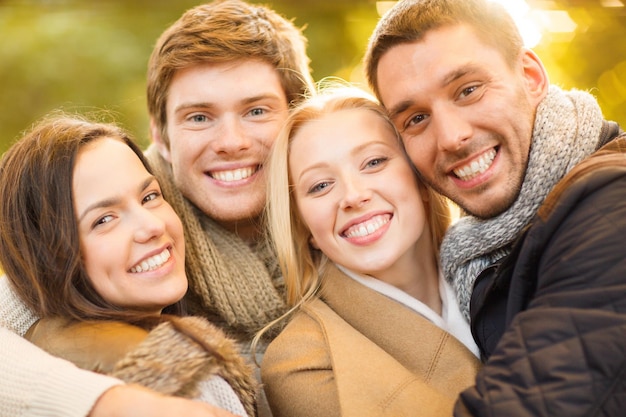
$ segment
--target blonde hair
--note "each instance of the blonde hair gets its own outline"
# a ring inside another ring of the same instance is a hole
[[[329,84],[322,84],[319,92],[292,111],[275,142],[266,167],[268,177],[267,184],[267,202],[265,216],[270,241],[274,248],[286,285],[286,296],[288,305],[292,307],[287,313],[264,328],[261,333],[285,318],[305,302],[315,296],[321,283],[320,270],[327,261],[326,256],[309,245],[311,234],[299,214],[292,189],[288,163],[291,142],[300,129],[308,122],[320,119],[327,115],[341,110],[358,109],[368,110],[382,119],[396,138],[400,147],[404,150],[400,136],[383,107],[370,95],[358,88],[334,82]],[[432,241],[437,254],[444,234],[451,221],[451,214],[448,200],[420,182],[427,193],[425,204]],[[406,151],[404,154],[410,164]]]

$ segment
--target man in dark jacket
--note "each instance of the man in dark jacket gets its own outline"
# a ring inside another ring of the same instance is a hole
[[[595,98],[583,91],[564,91],[550,84],[543,64],[533,52],[525,48],[515,24],[502,7],[488,0],[403,0],[381,19],[370,41],[365,60],[368,81],[399,130],[408,153],[425,182],[457,203],[467,215],[452,227],[443,243],[441,259],[446,278],[453,283],[485,362],[474,386],[462,394],[454,415],[519,416],[623,416],[626,409],[626,203],[626,142],[616,124],[604,120]]]

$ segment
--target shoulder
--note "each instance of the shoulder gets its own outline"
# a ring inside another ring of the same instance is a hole
[[[326,345],[324,328],[325,324],[324,314],[328,308],[324,302],[318,299],[314,299],[303,305],[293,316],[285,327],[280,333],[269,345],[266,351],[263,363],[265,365],[271,362],[277,357],[281,357],[285,355],[300,353],[304,351],[316,351],[325,350]]]
[[[620,136],[577,165],[558,183],[547,197],[538,211],[538,218],[545,222],[552,217],[562,217],[585,200],[595,200],[600,202],[602,207],[616,199],[620,200],[619,191],[623,191],[624,181],[626,181],[626,137]]]
[[[116,362],[139,345],[149,335],[146,330],[127,323],[115,321],[96,321],[74,322],[58,318],[46,318],[38,321],[30,328],[25,337],[34,344],[53,355],[71,361],[81,368],[103,373],[109,373],[113,368]]]

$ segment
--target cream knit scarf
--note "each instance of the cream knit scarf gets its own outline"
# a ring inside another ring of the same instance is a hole
[[[203,316],[240,341],[249,341],[256,331],[272,320],[280,316],[287,309],[283,298],[284,287],[278,264],[270,249],[262,243],[252,248],[236,235],[220,226],[205,215],[180,193],[173,180],[171,165],[161,157],[155,146],[151,145],[145,153],[159,181],[165,197],[181,218],[186,239],[186,270],[189,283],[189,290],[186,296],[187,306],[190,314]]]
[[[547,195],[558,181],[578,163],[599,148],[603,118],[597,102],[590,94],[575,90],[566,92],[555,86],[551,86],[548,94],[538,107],[533,133],[532,142],[526,175],[518,198],[508,210],[494,218],[483,220],[470,216],[464,217],[451,227],[445,237],[441,249],[441,262],[445,277],[453,286],[456,291],[462,313],[469,321],[469,304],[474,282],[481,271],[509,253],[512,243],[524,227],[530,222]]]

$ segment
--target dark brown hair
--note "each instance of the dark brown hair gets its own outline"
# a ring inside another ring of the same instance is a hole
[[[112,124],[90,122],[78,116],[70,116],[57,113],[41,120],[5,153],[0,164],[0,263],[11,284],[23,301],[40,317],[62,317],[80,320],[91,319],[117,319],[131,322],[144,314],[120,308],[104,300],[96,291],[87,275],[81,256],[78,229],[73,200],[73,171],[79,150],[86,144],[101,138],[111,138],[118,139],[128,145],[139,158],[148,172],[152,172],[141,150],[124,130]]]
[[[480,39],[498,49],[502,54],[506,61],[512,64],[517,57],[523,45],[522,38],[516,25],[512,18],[504,8],[495,2],[487,0],[401,0],[381,18],[370,39],[364,59],[365,73],[369,86],[380,100],[380,88],[377,77],[377,68],[381,58],[388,51],[397,45],[421,41],[428,32],[447,25],[460,24],[466,24],[473,28]]]

